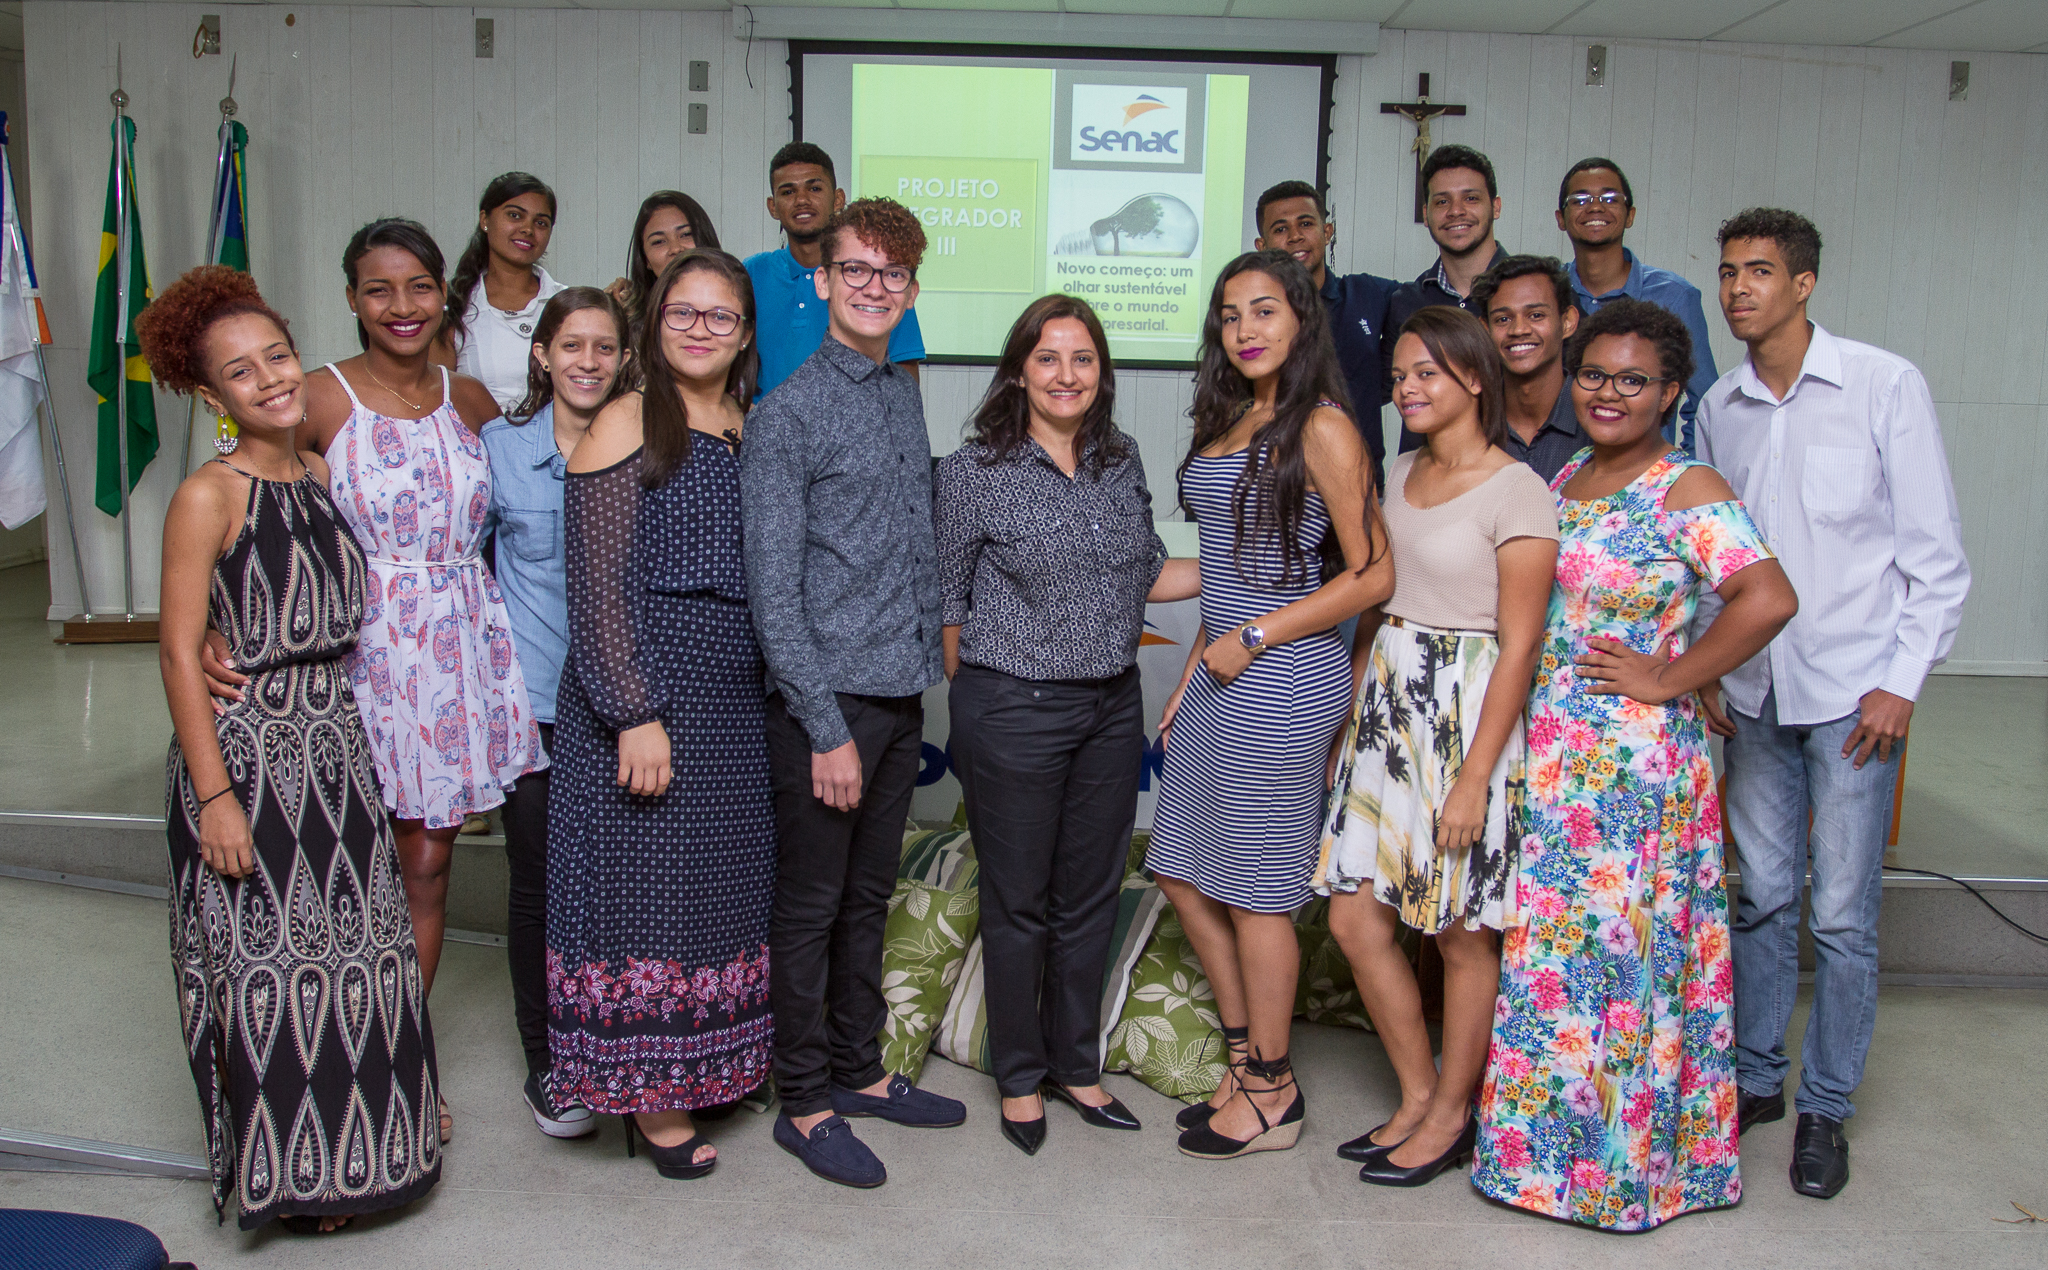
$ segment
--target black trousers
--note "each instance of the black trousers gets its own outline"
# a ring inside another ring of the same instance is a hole
[[[521,776],[508,795],[502,814],[509,872],[507,942],[516,1024],[530,1074],[546,1072],[550,1067],[546,978],[547,896],[546,886],[549,773],[544,770]],[[539,723],[543,748],[551,751],[553,724]]]
[[[903,834],[920,766],[923,725],[922,699],[836,695],[862,761],[862,798],[854,811],[837,812],[813,795],[811,739],[778,692],[768,700],[766,724],[778,835],[778,873],[770,928],[771,1004],[775,1017],[775,1073],[779,1097],[792,1118],[830,1110],[830,1085],[861,1089],[884,1078],[878,1037],[887,1016],[880,980],[887,909],[901,859]]]
[[[1001,1096],[1026,1097],[1047,1078],[1070,1087],[1096,1084],[1100,1077],[1099,1015],[1122,875],[1133,829],[1144,742],[1142,690],[1136,667],[1109,679],[1080,682],[1027,681],[981,667],[961,666],[950,691],[952,760],[962,786],[979,869],[985,991],[992,1062]]]

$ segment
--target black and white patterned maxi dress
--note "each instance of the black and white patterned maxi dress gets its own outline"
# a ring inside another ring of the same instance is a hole
[[[569,474],[565,490],[566,563],[570,648],[558,692],[549,803],[547,977],[552,1092],[607,1115],[698,1108],[734,1101],[766,1079],[772,1051],[768,933],[776,870],[776,839],[765,728],[764,668],[749,615],[743,562],[738,458],[719,439],[696,433],[687,458],[654,490],[641,487],[641,451],[602,472]],[[620,730],[660,720],[671,744],[672,782],[661,796],[636,796],[617,784]]]
[[[256,869],[238,880],[208,868],[199,852],[198,801],[181,747],[173,740],[168,757],[167,822],[171,891],[170,936],[187,1052],[205,1120],[216,1208],[235,1194],[244,1230],[284,1214],[361,1214],[409,1204],[439,1181],[438,1080],[415,943],[392,836],[342,655],[355,643],[365,604],[366,561],[323,487],[309,475],[290,483],[254,480],[240,534],[213,571],[208,614],[250,683],[215,725],[235,797],[250,817]]]

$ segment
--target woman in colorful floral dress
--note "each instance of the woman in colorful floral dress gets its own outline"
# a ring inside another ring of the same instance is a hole
[[[1661,434],[1693,369],[1689,337],[1681,321],[1649,303],[1624,300],[1603,307],[1582,325],[1566,351],[1578,419],[1593,444],[1559,473],[1561,549],[1528,725],[1528,790],[1521,849],[1520,920],[1504,932],[1501,991],[1482,1093],[1475,1185],[1486,1195],[1545,1215],[1618,1230],[1643,1230],[1686,1212],[1734,1204],[1740,1197],[1732,1039],[1732,981],[1719,813],[1704,721],[1693,694],[1759,652],[1795,613],[1798,600],[1747,512],[1717,472],[1668,447]],[[1689,647],[1686,631],[1705,592],[1720,609]]]

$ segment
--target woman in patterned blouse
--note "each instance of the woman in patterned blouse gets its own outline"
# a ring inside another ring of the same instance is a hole
[[[1056,293],[1033,302],[1011,328],[993,383],[972,419],[970,440],[938,466],[934,493],[953,757],[977,851],[991,1054],[1002,1101],[1002,1133],[1029,1155],[1045,1140],[1042,1093],[1069,1104],[1094,1127],[1137,1130],[1139,1122],[1100,1086],[1100,991],[1134,819],[1144,740],[1143,700],[1135,660],[1148,600],[1189,599],[1199,587],[1194,560],[1170,562],[1152,523],[1151,501],[1136,443],[1113,425],[1115,382],[1103,329],[1086,301]]]

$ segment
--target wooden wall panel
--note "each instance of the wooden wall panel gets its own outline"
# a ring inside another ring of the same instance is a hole
[[[1329,171],[1339,267],[1410,279],[1433,260],[1434,246],[1412,219],[1412,126],[1377,105],[1413,97],[1416,73],[1431,73],[1435,98],[1467,104],[1466,117],[1437,121],[1435,139],[1486,148],[1502,179],[1501,241],[1514,250],[1561,254],[1569,248],[1553,221],[1556,179],[1574,159],[1604,153],[1627,168],[1641,204],[1631,246],[1713,294],[1719,222],[1746,205],[1786,205],[1815,216],[1828,244],[1814,314],[1834,331],[1891,348],[1923,367],[1943,415],[1977,579],[1955,661],[1963,668],[2034,672],[2048,662],[2048,323],[2036,298],[2048,284],[2048,224],[2028,211],[2048,198],[2048,148],[2020,141],[2048,133],[2048,58],[1973,53],[1970,100],[1946,101],[1948,53],[1386,30],[1377,56],[1340,58]],[[727,13],[524,8],[305,7],[233,6],[223,12],[227,44],[240,55],[240,116],[251,132],[252,252],[256,273],[316,364],[355,350],[337,265],[345,238],[371,216],[403,213],[427,222],[453,261],[470,232],[482,183],[511,167],[532,171],[555,186],[562,205],[548,265],[562,281],[605,283],[622,270],[630,219],[647,190],[673,184],[704,202],[729,249],[748,255],[780,240],[762,206],[768,157],[790,134],[786,46],[733,40]],[[223,61],[186,54],[201,5],[26,0],[27,155],[35,170],[31,214],[56,345],[50,352],[79,506],[90,506],[93,406],[82,379],[117,46],[143,137],[137,153],[152,277],[161,286],[200,257]],[[1138,439],[1160,507],[1169,508],[1193,390],[1184,373],[1126,372],[1121,424]],[[949,450],[988,380],[986,368],[930,367],[924,381],[935,451]],[[159,461],[136,495],[139,601],[154,608],[156,525],[178,474]],[[97,600],[112,603],[119,585],[118,525],[90,511],[80,527]],[[1585,46],[1609,46],[1607,85],[1584,84]],[[475,17],[496,21],[496,57],[473,57]],[[173,454],[184,404],[163,396],[158,409]],[[711,62],[710,93],[686,92],[687,62]],[[1725,370],[1740,350],[1715,318],[1714,356]],[[71,604],[68,558],[52,559],[59,608]],[[684,131],[690,101],[709,106],[708,134]]]

